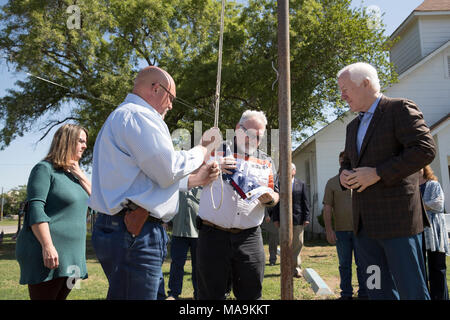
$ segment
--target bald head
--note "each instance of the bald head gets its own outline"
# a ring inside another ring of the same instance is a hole
[[[133,93],[139,96],[149,104],[159,113],[164,117],[167,111],[172,108],[172,101],[176,94],[175,84],[173,78],[163,69],[154,66],[150,66],[141,70],[136,77],[134,84]]]

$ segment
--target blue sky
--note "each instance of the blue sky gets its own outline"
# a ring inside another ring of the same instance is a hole
[[[33,166],[45,156],[48,150],[53,135],[56,130],[51,131],[49,135],[42,141],[38,143],[42,133],[37,131],[38,128],[33,128],[35,129],[23,137],[16,139],[4,150],[0,152],[0,191],[3,186],[5,192],[13,188],[27,183],[28,176]],[[373,6],[378,7],[380,12],[385,14],[382,18],[388,35],[392,34],[395,30],[423,0],[353,0],[352,4],[356,7],[363,5],[368,7]],[[4,61],[0,59],[0,96],[5,96],[7,88],[13,88],[16,81],[24,78],[26,75],[22,73],[16,73],[7,66]],[[7,0],[0,0],[0,5],[6,4]]]

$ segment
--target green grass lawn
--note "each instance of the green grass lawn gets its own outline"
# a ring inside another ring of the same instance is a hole
[[[11,219],[3,217],[3,219],[4,220],[0,221],[0,226],[16,226],[18,225],[18,221],[16,220]]]
[[[315,295],[310,286],[304,278],[294,279],[294,300],[310,300],[333,299],[339,297],[339,276],[336,249],[322,240],[306,241],[302,254],[302,268],[313,268],[323,279],[336,295],[324,297]],[[11,240],[11,235],[6,235],[0,247],[0,300],[29,300],[27,285],[19,285],[19,266],[15,258],[15,241]],[[87,245],[87,263],[89,278],[80,282],[80,289],[73,289],[68,298],[70,300],[86,300],[105,299],[108,286],[107,280],[91,246],[90,236],[88,236]],[[267,300],[280,300],[280,267],[279,262],[274,266],[266,265],[263,286],[262,299]],[[183,291],[180,298],[185,299],[193,299],[193,291],[191,277],[191,260],[186,261]],[[170,266],[170,254],[163,265],[166,293],[169,276]],[[357,288],[356,271],[354,265],[353,280],[354,292]],[[265,246],[267,264],[269,256],[267,244]],[[447,256],[447,265],[450,261]],[[446,279],[450,278],[449,273]]]

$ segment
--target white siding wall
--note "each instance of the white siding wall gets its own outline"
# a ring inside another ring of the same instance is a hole
[[[323,207],[323,200],[325,188],[327,181],[339,173],[339,161],[338,157],[340,152],[344,150],[345,146],[346,132],[346,128],[348,123],[356,117],[353,113],[349,113],[342,121],[335,121],[317,137],[316,141],[317,157],[317,195],[316,199],[318,208],[315,215],[320,215]]]
[[[384,92],[388,97],[405,97],[416,102],[421,110],[428,125],[432,125],[442,118],[450,112],[450,78],[445,76],[445,60],[448,54],[450,54],[448,50],[435,56],[415,70],[409,74],[399,79],[399,82],[393,85]]]
[[[345,145],[346,125],[356,116],[350,112],[342,121],[338,120],[329,125],[320,132],[316,134],[315,140],[293,157],[293,161],[297,167],[297,172],[296,177],[308,183],[308,175],[305,171],[310,170],[310,182],[309,180],[312,219],[311,223],[307,230],[316,233],[322,233],[324,230],[317,221],[317,216],[320,215],[323,206],[322,204],[325,188],[327,181],[338,173],[339,169],[338,155],[344,149]],[[306,167],[305,163],[308,163],[308,167]]]
[[[317,192],[317,188],[316,153],[316,144],[314,140],[300,152],[294,156],[293,155],[292,161],[296,166],[296,173],[295,177],[305,182],[309,189],[309,196],[311,200]],[[314,232],[321,232],[319,231],[315,231],[316,229],[315,225],[319,223],[312,223],[305,229],[310,232],[314,227]],[[311,213],[318,209],[311,205]]]
[[[445,16],[421,16],[420,19],[421,36],[422,46],[422,56],[424,57],[435,50],[440,47],[445,43],[450,40],[450,19],[449,14]]]
[[[399,74],[404,71],[409,67],[420,61],[422,53],[418,19],[417,21],[416,19],[412,24],[399,34],[399,41],[395,44],[391,50],[390,55],[391,62],[394,64],[397,72]]]

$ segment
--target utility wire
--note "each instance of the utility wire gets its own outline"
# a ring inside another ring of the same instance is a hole
[[[28,75],[35,78],[40,80],[62,88],[65,89],[74,95],[86,96],[86,97],[97,100],[110,105],[115,106],[117,105],[112,103],[112,102],[101,99],[88,94],[83,94],[75,92],[74,92],[68,87],[47,79],[27,72],[27,76]],[[185,106],[195,111],[199,111],[213,118],[216,116],[213,113],[206,110],[200,106],[195,106],[190,103],[187,101],[177,96],[174,102]]]

